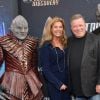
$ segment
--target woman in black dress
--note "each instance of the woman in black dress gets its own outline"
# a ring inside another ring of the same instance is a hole
[[[68,50],[65,50],[67,46],[67,38],[65,34],[65,26],[64,21],[63,19],[58,17],[54,17],[48,24],[48,26],[45,32],[43,33],[40,45],[41,49],[40,47],[40,64],[42,68],[43,72],[43,74],[45,78],[47,84],[47,88],[50,99],[51,100],[70,100],[70,98],[68,90],[69,86],[68,88],[68,67],[66,61],[68,61],[64,59],[66,59],[67,51]]]

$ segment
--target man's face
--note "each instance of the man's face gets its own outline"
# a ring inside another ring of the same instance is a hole
[[[12,31],[14,36],[19,39],[22,40],[26,38],[28,31],[28,25],[27,21],[22,17],[21,16],[17,17],[17,18],[13,20],[11,27],[11,31]]]
[[[81,38],[85,36],[86,32],[86,28],[85,21],[81,18],[77,19],[76,19],[71,22],[71,29],[73,33],[76,38]]]
[[[98,22],[100,22],[100,4],[97,5],[96,17]]]

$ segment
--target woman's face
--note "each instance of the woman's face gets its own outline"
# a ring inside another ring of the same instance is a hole
[[[51,30],[53,37],[62,37],[63,35],[63,33],[64,29],[62,24],[59,20],[59,22],[55,22],[52,26]]]

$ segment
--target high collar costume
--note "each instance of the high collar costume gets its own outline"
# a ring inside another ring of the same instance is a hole
[[[19,40],[16,38],[10,33],[11,34],[7,34],[7,35],[0,38],[0,63],[1,65],[3,61],[5,61],[5,65],[6,67],[4,75],[3,75],[1,84],[7,91],[7,93],[18,98],[18,100],[26,100],[25,97],[26,96],[25,92],[27,89],[27,95],[28,93],[27,100],[41,100],[42,96],[43,97],[41,89],[42,85],[42,84],[38,78],[37,73],[38,75],[37,68],[37,43],[38,43],[37,39],[33,38],[34,37],[27,36],[25,40],[23,41]],[[12,98],[11,100],[13,100]]]

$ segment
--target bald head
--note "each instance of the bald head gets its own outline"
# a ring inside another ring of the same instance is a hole
[[[98,5],[97,3],[96,15],[97,21],[100,22],[100,2]]]
[[[13,35],[19,39],[21,39],[21,40],[26,38],[28,31],[28,22],[27,21],[23,16],[19,15],[17,16],[13,19],[13,20],[11,24],[11,27],[10,27],[13,34]]]

